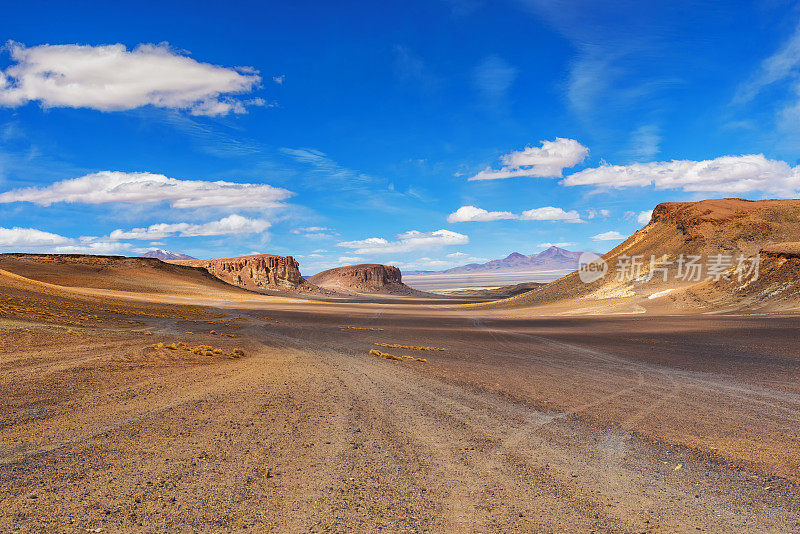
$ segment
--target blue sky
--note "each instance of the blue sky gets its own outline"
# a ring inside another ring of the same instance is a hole
[[[431,0],[423,2],[236,2],[221,9],[212,3],[144,2],[120,6],[88,2],[21,2],[4,4],[0,32],[0,126],[0,251],[119,253],[133,255],[157,246],[205,258],[262,252],[297,256],[304,273],[361,261],[391,263],[407,269],[439,269],[518,252],[531,254],[554,242],[575,250],[606,251],[647,222],[647,212],[659,202],[733,196],[755,199],[799,196],[800,184],[800,8],[791,2],[648,2]]]

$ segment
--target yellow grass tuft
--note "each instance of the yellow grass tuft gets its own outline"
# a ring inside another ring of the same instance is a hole
[[[445,348],[422,346],[417,346],[397,344],[381,343],[374,343],[374,345],[389,348],[395,348],[415,350],[424,351],[444,351],[449,350]]]
[[[375,349],[371,349],[370,352],[371,355],[375,355],[382,358],[397,361],[402,361],[402,359],[404,358],[393,355],[386,353],[384,353],[380,351]]]
[[[397,356],[386,353],[376,349],[370,349],[369,354],[380,357],[386,359],[397,361],[409,360],[423,362],[427,362],[427,359],[404,355],[402,356]]]

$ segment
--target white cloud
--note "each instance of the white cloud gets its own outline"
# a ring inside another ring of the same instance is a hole
[[[111,254],[123,253],[133,247],[128,243],[118,243],[101,238],[91,237],[71,238],[33,228],[15,228],[0,228],[0,249],[11,249],[15,251],[28,251],[60,253]]]
[[[652,217],[653,209],[649,210],[641,211],[637,216],[637,223],[645,225],[649,223]]]
[[[576,245],[578,243],[572,242],[562,242],[556,243],[544,242],[546,243],[541,243],[537,245],[540,247],[545,248],[556,247],[560,248],[564,248]]]
[[[400,253],[409,251],[443,246],[469,244],[469,237],[459,233],[442,229],[432,232],[421,232],[414,230],[400,234],[397,241],[389,241],[383,238],[374,237],[361,240],[341,242],[336,245],[346,248],[355,249],[355,254]]]
[[[461,222],[476,221],[485,222],[506,219],[515,219],[519,217],[511,212],[501,211],[490,212],[484,209],[478,208],[474,206],[462,206],[455,212],[447,216],[447,221],[451,223]]]
[[[52,253],[67,254],[80,254],[103,255],[115,255],[124,253],[132,250],[132,245],[128,243],[113,242],[107,241],[99,241],[95,242],[59,246],[52,249]]]
[[[202,224],[180,223],[163,223],[155,224],[145,228],[135,228],[129,231],[115,230],[109,235],[109,239],[116,240],[134,239],[139,240],[159,239],[176,235],[182,237],[210,236],[255,233],[261,232],[270,227],[270,223],[262,219],[249,219],[240,215],[234,214],[219,220]]]
[[[273,80],[276,84],[283,85],[285,81],[286,76],[282,74],[282,75],[272,77]]]
[[[128,110],[149,105],[163,108],[188,110],[194,115],[221,115],[246,112],[245,103],[229,96],[250,91],[259,85],[261,78],[253,68],[228,68],[197,61],[172,49],[167,44],[141,44],[129,52],[123,44],[96,46],[71,44],[65,45],[43,45],[31,47],[10,41],[6,47],[14,63],[0,73],[0,105],[15,107],[31,101],[39,101],[44,108],[55,107],[88,108],[104,111]],[[259,100],[251,100],[246,104],[259,105]]]
[[[586,215],[586,219],[592,219],[598,217],[609,217],[611,213],[609,209],[602,209],[598,210],[594,209],[588,209]]]
[[[468,256],[468,254],[461,252],[454,252],[446,255],[446,257],[450,258],[455,259],[466,257]]]
[[[553,141],[541,141],[541,147],[529,146],[520,151],[512,152],[501,157],[503,167],[498,170],[488,167],[468,180],[488,180],[515,177],[562,177],[564,168],[573,167],[584,160],[588,154],[588,149],[575,140],[563,138],[557,138]]]
[[[645,159],[650,159],[660,152],[660,144],[661,140],[660,129],[654,125],[644,125],[635,130],[631,137],[631,148],[625,152],[634,160]]]
[[[736,156],[725,156],[703,161],[679,160],[664,162],[636,163],[624,166],[607,164],[594,168],[586,169],[566,177],[562,182],[566,186],[593,185],[619,188],[654,185],[656,189],[680,189],[690,191],[740,193],[752,191],[762,191],[794,197],[800,189],[800,167],[792,167],[784,161],[767,159],[763,154]]]
[[[168,201],[173,208],[221,207],[234,208],[269,208],[282,206],[281,202],[294,194],[290,191],[265,184],[236,183],[223,181],[180,180],[146,172],[130,172],[102,171],[77,178],[60,181],[44,187],[31,187],[0,193],[0,203],[29,202],[44,206],[59,202],[95,204],[113,202],[155,202]]]
[[[473,206],[463,206],[456,211],[452,213],[447,217],[447,221],[451,223],[464,222],[484,222],[500,220],[524,220],[547,221],[560,221],[574,223],[578,223],[583,222],[576,210],[567,211],[556,207],[549,206],[523,211],[520,215],[505,211],[499,212],[492,212]]]
[[[619,240],[627,238],[622,234],[616,231],[609,231],[599,234],[592,237],[593,240],[603,241],[610,240]]]
[[[518,70],[501,57],[495,56],[489,56],[482,61],[476,68],[473,74],[473,80],[476,88],[489,106],[497,110],[503,111],[507,105],[508,93],[518,74]]]
[[[356,256],[342,256],[338,258],[337,263],[344,264],[358,264],[363,262],[364,260],[363,258]]]
[[[308,233],[314,233],[328,231],[332,231],[333,229],[327,227],[315,226],[308,227],[303,227],[295,228],[290,231],[295,234]]]
[[[333,229],[328,227],[316,226],[311,226],[309,227],[301,227],[292,229],[290,233],[301,235],[306,238],[313,239],[323,239],[332,238],[340,234]]]
[[[576,210],[566,211],[561,208],[548,206],[544,207],[523,211],[520,217],[521,220],[552,221],[560,221],[572,223],[579,223],[583,222]]]
[[[33,247],[54,246],[67,244],[72,242],[71,239],[60,235],[31,228],[22,228],[18,227],[10,228],[4,228],[0,227],[0,247]]]
[[[793,34],[781,48],[762,62],[758,71],[746,82],[739,86],[734,97],[734,103],[742,104],[752,100],[765,88],[770,85],[788,78],[794,74],[800,64],[800,25],[798,25]]]

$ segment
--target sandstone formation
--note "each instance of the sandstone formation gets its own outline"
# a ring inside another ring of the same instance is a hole
[[[253,290],[274,289],[295,290],[305,283],[300,273],[298,262],[291,256],[284,257],[275,255],[260,254],[247,256],[197,260],[170,261],[170,263],[204,268],[214,276],[230,284]]]
[[[339,267],[322,272],[309,278],[309,282],[318,286],[338,292],[400,294],[413,294],[414,290],[402,283],[402,273],[397,267],[378,264],[360,264],[351,266]]]

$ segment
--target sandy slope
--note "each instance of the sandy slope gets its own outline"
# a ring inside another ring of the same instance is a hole
[[[786,532],[800,529],[800,430],[796,424],[800,400],[800,364],[794,344],[800,318],[716,317],[549,319],[483,319],[470,310],[443,307],[436,300],[346,303],[294,301],[244,293],[238,304],[229,293],[220,309],[177,306],[178,298],[149,295],[144,303],[111,301],[91,318],[83,307],[98,307],[102,294],[76,300],[9,284],[0,285],[0,441],[0,531],[69,532],[103,528],[103,532],[351,531],[608,532]],[[378,342],[443,348],[447,351],[382,350],[424,357],[428,360],[395,362],[367,354]],[[244,348],[244,359],[152,347],[177,341],[223,349]],[[44,309],[66,309],[67,317]]]

